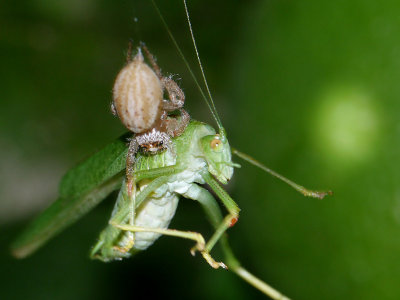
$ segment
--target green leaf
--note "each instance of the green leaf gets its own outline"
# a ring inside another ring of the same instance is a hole
[[[113,191],[119,188],[123,179],[126,162],[127,145],[126,144],[127,134],[114,141],[66,173],[61,181],[59,191],[60,197],[32,222],[28,227],[11,246],[12,254],[18,258],[23,258],[31,254],[53,237],[87,213],[97,205]]]

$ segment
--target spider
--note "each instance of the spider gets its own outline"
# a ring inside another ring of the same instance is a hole
[[[130,43],[127,56],[127,64],[118,74],[113,87],[113,100],[111,106],[111,110],[134,135],[130,140],[127,158],[127,164],[126,173],[128,181],[128,187],[132,185],[133,172],[135,161],[135,156],[138,151],[148,155],[153,155],[168,150],[174,152],[172,138],[176,137],[182,134],[190,121],[190,116],[183,108],[185,97],[183,92],[172,78],[172,76],[164,77],[154,57],[143,43],[139,46],[137,53],[132,60],[132,44]],[[142,48],[152,67],[151,69],[143,60]],[[164,99],[164,90],[168,95],[168,100]],[[131,191],[130,187],[127,191]]]

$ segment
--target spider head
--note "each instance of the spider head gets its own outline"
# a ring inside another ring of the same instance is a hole
[[[163,141],[153,141],[151,142],[150,142],[140,145],[142,152],[149,155],[154,155],[166,150],[166,146]]]

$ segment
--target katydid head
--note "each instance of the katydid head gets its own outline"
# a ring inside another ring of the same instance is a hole
[[[221,183],[226,184],[231,178],[233,174],[233,167],[236,165],[232,163],[231,158],[231,151],[229,143],[224,130],[222,130],[219,134],[203,136],[200,141],[203,152],[208,165],[208,171],[220,181]]]

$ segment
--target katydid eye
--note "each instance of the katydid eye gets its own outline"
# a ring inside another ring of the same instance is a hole
[[[218,149],[222,143],[220,139],[216,138],[214,138],[210,143],[211,148],[214,150]]]

